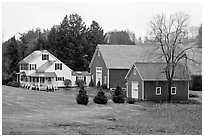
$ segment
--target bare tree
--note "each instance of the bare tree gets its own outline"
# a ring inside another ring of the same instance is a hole
[[[158,49],[162,51],[162,57],[164,58],[166,65],[164,72],[166,76],[167,80],[168,98],[169,102],[171,99],[171,88],[172,82],[175,77],[175,72],[177,68],[181,67],[180,62],[181,60],[185,60],[189,59],[186,53],[188,51],[195,47],[193,46],[187,46],[184,42],[187,37],[188,27],[188,22],[189,16],[182,12],[179,13],[176,13],[168,16],[164,14],[158,15],[155,16],[150,23],[152,40],[153,38],[156,43],[157,43],[158,47]],[[187,65],[183,67],[187,68]]]

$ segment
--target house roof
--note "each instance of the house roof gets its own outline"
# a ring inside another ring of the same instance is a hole
[[[50,60],[48,61],[39,67],[36,71],[37,72],[43,72],[49,67],[57,61],[55,60]]]
[[[155,50],[159,48],[155,46],[147,46],[129,45],[103,45],[99,44],[96,49],[92,59],[89,68],[93,63],[94,59],[98,50],[101,52],[103,59],[107,68],[112,69],[129,69],[131,66],[135,61],[140,62],[145,62],[156,61],[160,60],[161,62],[161,58],[159,58],[159,52],[162,53],[158,50]],[[158,52],[158,55],[154,54],[152,53]]]
[[[86,71],[73,71],[72,74],[72,76],[90,76],[90,73]]]
[[[45,53],[52,55],[52,56],[55,60],[59,61],[59,59],[58,59],[49,52],[46,50],[37,50],[31,53],[31,54],[27,56],[19,62],[20,64],[25,63],[29,63],[35,59],[42,54]]]
[[[143,80],[166,80],[165,70],[166,64],[167,63],[155,62],[137,62],[132,66],[131,70],[132,72],[133,68],[134,66]],[[176,68],[175,69],[174,80],[178,79],[179,80],[185,80],[189,79],[187,71],[183,66],[184,65],[178,64]],[[127,73],[126,77],[126,79],[128,75]]]
[[[39,73],[35,72],[31,74],[28,76],[41,77],[57,77],[56,73],[54,72],[47,72]]]
[[[37,50],[35,51],[29,55],[24,58],[24,59],[19,62],[19,63],[23,64],[21,63],[28,63],[35,59],[37,57],[42,53],[40,50]]]

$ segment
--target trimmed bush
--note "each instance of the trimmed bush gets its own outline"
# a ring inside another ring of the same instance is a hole
[[[16,87],[20,87],[20,82],[12,81],[10,83],[9,81],[7,85],[9,86]]]
[[[190,93],[189,96],[191,98],[197,98],[200,97],[196,94],[194,94]]]
[[[136,101],[136,99],[129,97],[126,99],[126,102],[130,104],[134,104]]]
[[[112,99],[114,103],[124,103],[125,102],[125,98],[123,94],[123,92],[120,86],[118,85],[112,95]]]
[[[100,81],[98,81],[97,86],[97,88],[99,88],[101,84]]]
[[[107,89],[107,84],[104,84],[100,87],[102,87],[102,89]]]
[[[92,78],[89,84],[89,86],[93,87],[94,86],[96,85],[94,83]]]
[[[105,95],[105,94],[102,89],[101,87],[98,93],[94,98],[93,101],[98,104],[107,104],[108,100],[106,96]]]
[[[79,79],[75,81],[75,85],[76,83],[78,87],[79,87],[83,86],[84,88],[85,82],[82,80]]]
[[[81,86],[79,91],[79,95],[78,93],[76,100],[78,104],[80,104],[87,105],[89,101],[89,99],[88,101],[89,97],[84,89],[84,86]]]
[[[65,79],[64,81],[64,85],[66,85],[66,87],[70,86],[72,83],[73,82],[69,79]]]

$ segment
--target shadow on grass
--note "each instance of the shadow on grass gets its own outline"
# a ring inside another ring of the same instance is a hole
[[[193,99],[189,99],[187,100],[179,100],[165,101],[146,101],[149,103],[155,103],[168,104],[203,104],[197,100]]]

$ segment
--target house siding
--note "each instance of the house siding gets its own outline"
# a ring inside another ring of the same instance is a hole
[[[96,67],[102,67],[102,84],[104,84],[104,76],[106,76],[106,84],[107,82],[107,69],[105,63],[103,59],[102,55],[101,53],[99,57],[98,54],[98,50],[97,53],[90,68],[90,72],[92,76],[93,74],[93,82],[96,83]]]
[[[133,74],[133,69],[132,67],[128,77],[127,82],[128,86],[128,90],[127,93],[128,91],[127,95],[129,95],[126,97],[132,97],[132,81],[137,81],[138,83],[138,99],[142,99],[142,80],[140,76],[139,75],[138,71],[136,71],[136,75]]]
[[[125,77],[128,71],[128,69],[109,69],[109,87],[111,88],[115,88],[118,84],[123,88],[127,87],[125,86],[126,82]]]
[[[144,99],[147,100],[166,100],[168,97],[167,86],[167,82],[165,81],[145,81],[144,84]],[[184,100],[188,99],[188,82],[186,81],[173,81],[172,86],[172,87],[176,87],[176,95],[173,95],[171,96],[173,100]],[[156,95],[156,87],[161,87],[161,95]]]

